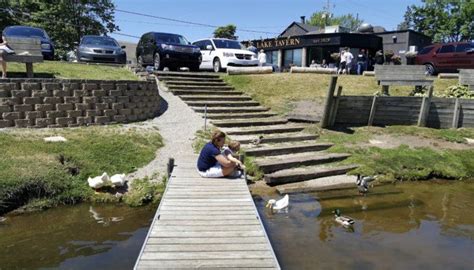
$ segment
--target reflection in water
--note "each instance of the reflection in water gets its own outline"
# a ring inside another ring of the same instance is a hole
[[[92,206],[85,204],[74,206],[61,207],[42,212],[18,216],[10,216],[2,227],[0,225],[0,269],[27,269],[50,268],[73,269],[132,269],[137,257],[154,213],[154,207],[137,208],[121,207],[110,205]]]
[[[290,206],[286,215],[271,215],[263,208],[266,197],[255,200],[280,262],[284,269],[459,269],[474,269],[474,184],[466,182],[449,182],[439,181],[426,183],[407,183],[376,187],[365,197],[357,195],[357,190],[324,192],[319,194],[299,194],[290,196]],[[333,213],[334,209],[340,209],[343,215],[347,215],[355,220],[354,231],[347,230],[335,222]]]

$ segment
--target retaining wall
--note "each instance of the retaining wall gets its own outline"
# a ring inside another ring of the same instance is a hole
[[[75,80],[41,79],[5,79],[0,81],[0,128],[11,127],[17,127],[21,128],[28,127],[40,128],[49,127],[72,127],[88,125],[95,125],[131,122],[153,118],[159,110],[160,98],[157,86],[155,81],[129,81]]]

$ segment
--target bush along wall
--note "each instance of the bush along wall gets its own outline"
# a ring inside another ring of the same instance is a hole
[[[37,128],[52,127],[70,127],[132,122],[153,118],[159,110],[160,98],[155,81],[116,81],[82,80],[34,79],[9,79],[0,81],[0,128],[11,127],[23,128],[28,127]]]

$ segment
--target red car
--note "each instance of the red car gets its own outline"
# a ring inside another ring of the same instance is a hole
[[[415,61],[416,65],[425,65],[427,73],[431,75],[441,72],[456,72],[460,69],[474,69],[474,42],[455,42],[453,43],[435,44],[425,47],[419,51]]]

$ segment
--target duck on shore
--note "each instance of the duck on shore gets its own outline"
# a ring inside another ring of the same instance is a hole
[[[374,176],[363,176],[359,174],[357,176],[356,184],[358,188],[359,194],[364,195],[368,194],[369,186],[368,182],[369,183],[375,180],[377,178]]]

